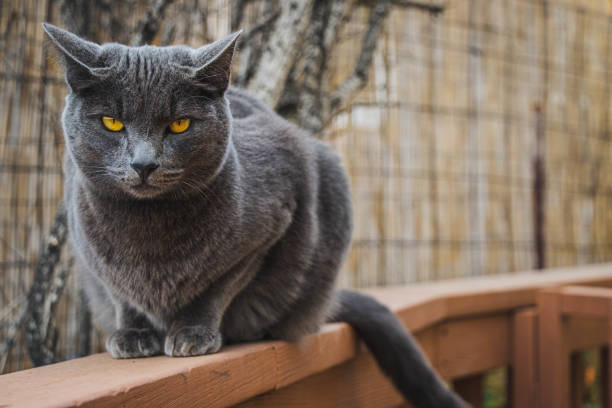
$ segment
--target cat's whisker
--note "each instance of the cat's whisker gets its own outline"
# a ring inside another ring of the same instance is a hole
[[[160,175],[162,177],[180,177],[185,173],[181,171],[182,172],[165,172]]]
[[[189,187],[193,190],[200,194],[205,200],[210,200],[210,196],[203,190],[197,185],[193,183],[191,183],[185,180],[183,180],[183,184],[184,184]]]

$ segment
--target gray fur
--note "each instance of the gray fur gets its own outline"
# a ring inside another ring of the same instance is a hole
[[[330,318],[335,278],[349,246],[352,227],[351,206],[347,181],[338,157],[324,144],[304,134],[256,100],[228,86],[231,61],[238,34],[234,34],[196,50],[183,46],[161,47],[129,47],[118,44],[96,45],[48,24],[43,25],[66,69],[66,81],[70,89],[62,119],[66,142],[65,171],[65,202],[79,270],[97,324],[107,334],[107,348],[113,357],[126,358],[155,355],[188,356],[217,352],[224,342],[252,341],[267,338],[295,340],[316,331]],[[168,123],[183,117],[191,118],[191,127],[182,134],[169,134]],[[101,125],[101,116],[117,117],[126,127],[113,134]]]

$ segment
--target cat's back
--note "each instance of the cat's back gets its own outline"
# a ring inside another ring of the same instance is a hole
[[[260,101],[237,88],[230,88],[227,93],[233,118],[233,139],[241,153],[249,156],[249,161],[256,161],[265,160],[270,164],[278,160],[289,161],[295,166],[317,167],[317,161],[326,156],[336,162],[337,157],[326,144],[316,139],[283,118]],[[298,169],[302,173],[306,168]]]
[[[256,340],[262,326],[273,338],[296,339],[318,330],[325,320],[335,279],[350,243],[352,227],[352,213],[347,179],[339,158],[327,145],[304,132],[256,100],[235,89],[228,93],[233,117],[232,141],[236,149],[244,188],[249,190],[246,213],[274,220],[280,214],[288,214],[288,222],[279,238],[268,252],[257,276],[233,302],[224,321],[224,336],[237,340]]]
[[[233,138],[249,184],[257,187],[257,191],[282,200],[293,199],[302,210],[310,213],[326,226],[321,229],[330,229],[329,234],[334,236],[340,247],[344,247],[348,242],[352,228],[352,213],[348,181],[339,156],[331,150],[327,144],[312,137],[271,110],[261,102],[239,90],[232,88],[228,93],[233,117],[235,111]]]
[[[265,181],[265,185],[272,187],[276,184],[287,190],[291,190],[290,185],[309,183],[316,175],[316,159],[327,150],[324,144],[309,136],[271,110],[260,101],[235,88],[230,88],[227,94],[233,119],[233,125],[232,138],[245,171],[245,176],[257,180]]]

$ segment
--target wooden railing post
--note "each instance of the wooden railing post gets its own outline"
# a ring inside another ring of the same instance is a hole
[[[569,363],[564,349],[562,323],[561,296],[557,289],[542,289],[537,296],[537,304],[539,316],[538,332],[539,380],[539,400],[541,408],[567,408],[569,400]]]
[[[538,371],[537,336],[538,338],[538,314],[534,307],[517,311],[514,315],[513,322],[513,353],[512,376],[512,406],[527,408],[537,408],[537,395],[536,393],[538,381],[537,375]]]
[[[589,347],[605,345],[608,352],[602,353],[602,383],[603,405],[612,408],[610,393],[612,382],[610,374],[612,370],[612,360],[610,351],[612,347],[612,289],[577,286],[568,286],[554,289],[543,289],[538,293],[537,300],[539,319],[539,353],[540,404],[541,408],[556,407],[581,406],[582,391],[584,384],[584,372],[581,357],[576,355],[571,356],[571,352],[579,351]]]

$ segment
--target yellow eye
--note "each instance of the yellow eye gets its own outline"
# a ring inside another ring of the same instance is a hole
[[[184,118],[176,120],[169,125],[169,130],[173,133],[181,133],[185,131],[189,128],[190,124],[190,119],[186,118]]]
[[[105,116],[102,117],[102,122],[105,127],[109,130],[115,132],[121,131],[124,127],[123,123],[116,119],[111,117]]]

